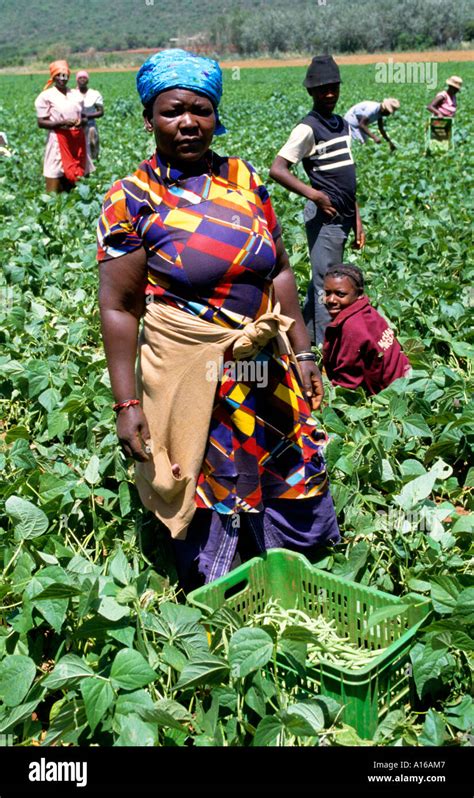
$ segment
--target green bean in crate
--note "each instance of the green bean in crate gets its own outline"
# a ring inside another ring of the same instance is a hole
[[[314,617],[319,616],[334,622],[338,634],[368,651],[381,650],[367,665],[355,670],[327,661],[322,657],[317,665],[307,666],[304,687],[308,692],[326,695],[344,704],[343,718],[345,722],[355,727],[360,737],[371,738],[383,715],[409,698],[411,686],[409,655],[417,630],[430,614],[431,606],[428,600],[407,601],[407,597],[401,598],[335,576],[314,567],[302,555],[279,549],[272,549],[264,556],[252,559],[225,576],[189,594],[188,601],[197,606],[217,609],[225,605],[237,612],[244,622],[254,615],[263,612],[270,599],[274,599],[284,608],[297,608]],[[377,621],[370,625],[371,615]]]
[[[351,641],[348,636],[342,637],[337,631],[335,619],[326,620],[323,615],[312,616],[302,610],[295,608],[282,608],[279,602],[270,599],[262,612],[252,615],[247,621],[247,625],[258,626],[272,626],[280,637],[304,642],[307,646],[307,664],[317,664],[323,657],[326,661],[352,669],[361,669],[382,653],[385,649],[369,649],[362,647]],[[304,633],[303,638],[300,633],[303,628]]]

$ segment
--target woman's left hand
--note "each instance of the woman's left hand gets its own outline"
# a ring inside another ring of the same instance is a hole
[[[324,390],[320,372],[314,361],[301,361],[299,365],[303,380],[304,393],[312,411],[318,410],[324,396]]]

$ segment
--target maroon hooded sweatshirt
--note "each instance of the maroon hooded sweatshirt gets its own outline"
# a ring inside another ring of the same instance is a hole
[[[333,384],[352,389],[362,386],[371,394],[376,394],[398,378],[405,376],[410,368],[410,364],[385,319],[371,306],[368,298],[364,295],[339,313],[333,321],[327,326],[323,346],[323,362],[328,377]]]

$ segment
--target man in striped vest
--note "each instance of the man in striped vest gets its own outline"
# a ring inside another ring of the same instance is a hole
[[[304,215],[312,269],[312,281],[309,285],[303,313],[313,345],[323,343],[325,329],[330,319],[324,304],[323,279],[329,266],[342,262],[345,243],[352,229],[355,235],[354,245],[358,250],[364,246],[365,237],[356,200],[356,179],[355,166],[351,152],[351,136],[348,122],[333,112],[338,100],[341,80],[339,69],[331,55],[314,56],[309,67],[303,84],[313,100],[313,108],[292,131],[287,141],[278,153],[271,167],[270,176],[290,191],[307,198]],[[309,179],[309,185],[290,171],[300,161]]]

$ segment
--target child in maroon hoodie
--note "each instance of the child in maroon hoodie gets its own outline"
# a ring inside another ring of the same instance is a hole
[[[406,376],[410,370],[410,364],[394,334],[384,318],[371,306],[368,298],[363,294],[364,286],[363,275],[359,268],[350,264],[339,264],[329,268],[324,279],[325,305],[332,320],[326,328],[323,346],[323,362],[328,377],[333,384],[352,389],[362,386],[371,394],[376,394],[398,378]]]

